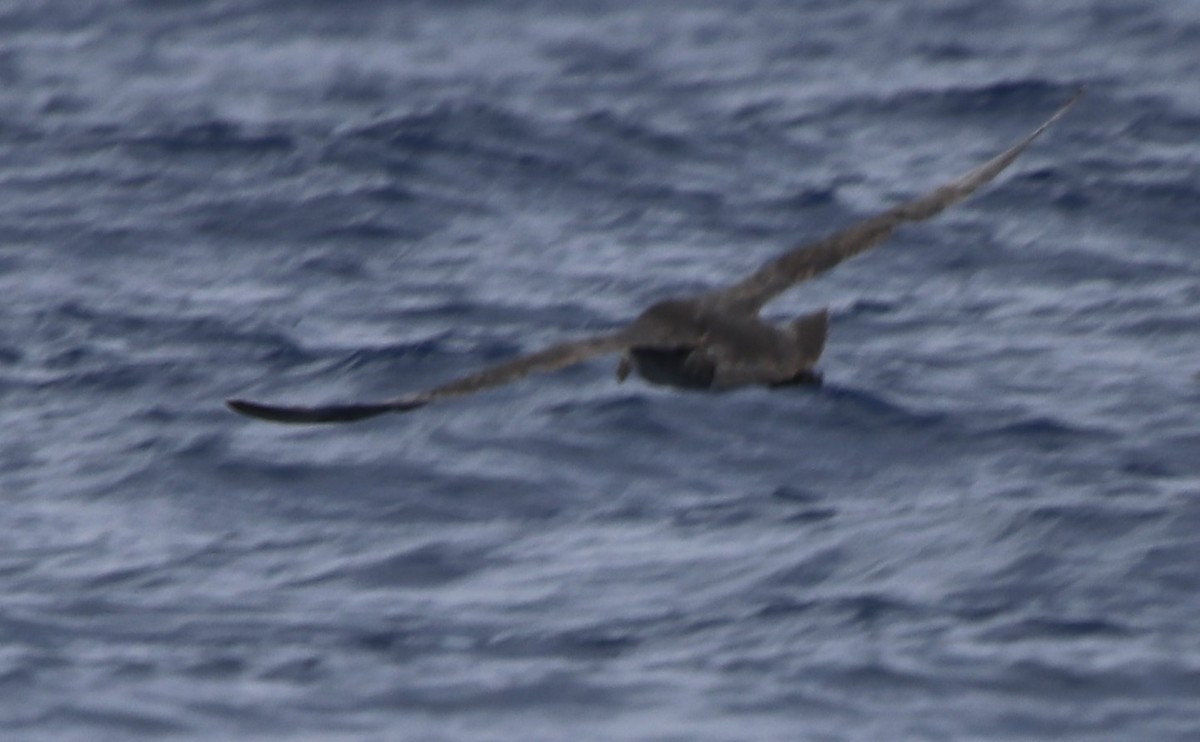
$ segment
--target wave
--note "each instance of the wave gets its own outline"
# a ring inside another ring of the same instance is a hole
[[[273,130],[269,127],[252,127],[242,123],[220,119],[210,119],[203,121],[179,123],[148,131],[132,134],[111,130],[121,143],[134,149],[151,148],[162,150],[168,155],[205,154],[232,154],[241,155],[290,153],[299,146],[293,134],[286,130]]]

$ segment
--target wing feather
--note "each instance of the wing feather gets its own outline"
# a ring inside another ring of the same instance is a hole
[[[230,409],[241,414],[274,422],[299,424],[352,422],[388,413],[408,412],[438,400],[469,394],[515,381],[533,373],[549,372],[580,363],[594,357],[622,350],[631,342],[631,335],[627,330],[554,345],[544,350],[501,363],[428,390],[393,399],[370,403],[312,406],[293,406],[273,405],[231,398],[225,402]]]
[[[775,297],[792,286],[828,270],[842,262],[879,244],[891,236],[901,224],[928,219],[968,196],[1001,173],[1039,136],[1071,107],[1083,93],[1082,88],[1048,120],[1019,142],[991,160],[960,177],[921,196],[815,242],[799,246],[770,261],[748,277],[728,287],[704,295],[705,299],[739,310],[756,312]]]

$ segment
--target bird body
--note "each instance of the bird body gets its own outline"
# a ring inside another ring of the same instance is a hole
[[[618,379],[623,380],[632,371],[651,383],[694,389],[723,390],[751,384],[783,385],[811,370],[823,351],[829,315],[825,310],[802,317],[786,325],[777,326],[764,321],[755,313],[724,310],[712,302],[693,299],[674,299],[658,303],[646,310],[631,326],[633,334],[651,339],[631,346],[625,351],[618,369]]]
[[[955,180],[825,238],[788,250],[737,283],[693,296],[668,299],[652,305],[622,330],[556,345],[474,373],[431,389],[376,403],[316,406],[282,406],[232,399],[226,401],[230,409],[249,416],[284,423],[348,422],[390,412],[406,412],[441,399],[465,395],[522,378],[532,373],[552,371],[602,355],[621,353],[616,375],[622,381],[634,372],[649,382],[690,389],[723,390],[749,385],[815,384],[821,380],[814,368],[824,348],[828,329],[828,312],[823,309],[778,326],[760,319],[761,308],[784,291],[884,242],[903,224],[928,219],[971,194],[1002,172],[1039,136],[1077,101],[1081,90],[1044,123],[1006,151]]]

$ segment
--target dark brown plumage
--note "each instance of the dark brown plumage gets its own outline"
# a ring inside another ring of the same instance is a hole
[[[650,307],[625,328],[611,333],[568,342],[503,363],[428,390],[377,403],[321,406],[276,406],[235,399],[227,400],[228,407],[245,415],[283,423],[349,422],[391,412],[406,412],[441,399],[465,395],[520,379],[532,373],[552,371],[602,355],[622,352],[617,372],[621,381],[634,371],[650,382],[687,388],[724,389],[753,384],[770,385],[816,383],[821,378],[813,369],[824,347],[829,315],[823,310],[778,327],[759,318],[760,309],[785,290],[885,241],[901,224],[928,219],[977,190],[1007,168],[1042,132],[1061,117],[1082,94],[1081,90],[1032,133],[997,157],[939,188],[813,243],[802,245],[778,256],[747,277],[727,287],[694,296],[664,300]]]

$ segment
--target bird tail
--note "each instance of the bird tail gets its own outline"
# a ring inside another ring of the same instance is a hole
[[[819,311],[798,317],[789,324],[789,328],[800,352],[802,368],[811,368],[819,359],[824,349],[828,333],[829,313],[826,308]]]

